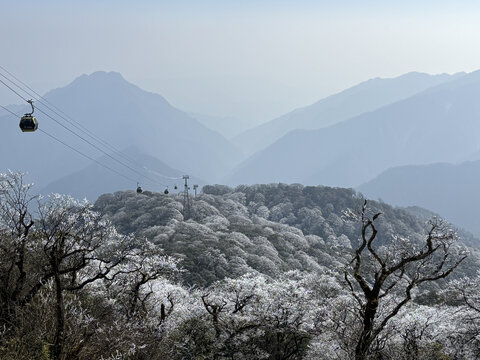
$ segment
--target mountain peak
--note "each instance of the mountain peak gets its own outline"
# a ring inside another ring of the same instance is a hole
[[[121,74],[121,73],[113,71],[96,71],[86,76],[95,79],[108,79],[125,80]]]
[[[110,83],[115,82],[124,82],[128,83],[121,74],[122,73],[111,71],[96,71],[90,74],[83,74],[75,79],[71,84],[80,83],[93,82],[91,81],[98,82]]]

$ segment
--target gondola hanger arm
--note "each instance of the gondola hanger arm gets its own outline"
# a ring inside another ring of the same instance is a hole
[[[33,114],[35,109],[34,110],[33,101],[32,99],[26,101],[31,105],[32,109],[32,112],[29,114],[31,115]]]

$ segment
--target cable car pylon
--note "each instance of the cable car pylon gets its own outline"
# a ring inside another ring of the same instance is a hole
[[[189,191],[188,183],[189,175],[185,175],[182,177],[185,181],[184,189],[184,193],[183,206],[184,206],[183,210],[184,220],[187,220],[190,216],[190,208],[189,195],[188,191]]]

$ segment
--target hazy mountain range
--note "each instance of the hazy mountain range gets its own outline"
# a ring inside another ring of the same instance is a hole
[[[244,153],[249,155],[268,146],[292,130],[301,129],[320,129],[363,113],[375,110],[381,107],[411,96],[433,86],[461,77],[464,73],[452,75],[443,74],[439,75],[430,75],[423,73],[412,72],[395,78],[377,78],[366,81],[341,92],[320,100],[312,105],[297,109],[284,115],[249,130],[233,138],[233,142],[244,151]]]
[[[190,116],[197,120],[205,126],[220,133],[223,136],[228,139],[230,139],[242,133],[250,128],[255,127],[254,123],[232,116],[216,116],[204,114],[194,113],[189,113]]]
[[[388,170],[369,182],[358,187],[359,191],[369,198],[380,198],[390,204],[402,206],[416,205],[433,210],[452,222],[469,230],[478,236],[480,232],[480,223],[479,219],[480,209],[480,194],[479,190],[480,178],[480,161],[462,163],[457,165],[442,163],[425,165],[396,167]]]
[[[456,162],[472,155],[480,149],[480,103],[477,96],[480,91],[480,72],[474,72],[435,87],[430,88],[418,94],[370,112],[364,113],[326,128],[315,130],[298,130],[292,131],[265,149],[258,152],[238,166],[227,182],[240,183],[296,182],[306,184],[319,184],[337,186],[354,187],[372,179],[390,167],[414,164],[426,164],[436,162]]]
[[[217,182],[231,185],[245,183],[295,183],[349,187],[357,187],[367,195],[403,206],[418,205],[431,209],[474,232],[478,232],[473,215],[475,198],[466,195],[474,190],[476,173],[471,170],[477,163],[459,164],[464,161],[480,159],[480,101],[480,72],[434,75],[411,73],[391,79],[373,79],[294,111],[237,135],[231,141],[227,139],[247,127],[247,122],[230,117],[225,118],[186,113],[172,106],[160,95],[147,92],[128,82],[118,73],[96,72],[90,75],[82,75],[67,86],[50,91],[44,97],[70,115],[66,118],[57,110],[53,112],[40,102],[36,102],[36,115],[43,133],[25,134],[18,130],[18,120],[5,113],[0,120],[4,123],[0,145],[0,161],[3,170],[27,171],[43,192],[63,192],[93,200],[101,193],[136,187],[136,182],[151,190],[162,191],[168,185],[170,190],[182,174],[189,174],[194,182],[201,184]],[[89,129],[95,137],[107,140],[110,145],[106,148],[81,131],[79,127]],[[106,155],[74,136],[72,130],[105,151]],[[19,115],[29,110],[26,106],[13,105],[9,108]],[[112,146],[134,159],[132,163],[112,150]],[[115,171],[109,171],[90,160],[96,159]],[[465,194],[456,194],[455,187],[461,187]],[[440,162],[452,164],[420,166]],[[70,124],[66,119],[73,119],[79,123]],[[64,142],[60,145],[49,134]],[[78,150],[90,158],[81,157]],[[438,199],[441,192],[448,195]]]

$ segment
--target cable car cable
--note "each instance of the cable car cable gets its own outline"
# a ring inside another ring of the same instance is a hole
[[[130,166],[119,160],[115,158],[110,154],[109,154],[91,142],[80,135],[79,135],[60,122],[54,118],[37,106],[36,109],[43,114],[48,117],[67,130],[81,139],[88,144],[104,154],[113,160],[117,162],[143,178],[145,178],[151,181],[156,182],[156,181],[140,173],[136,170]],[[159,182],[160,185],[165,186],[165,184],[160,184]]]
[[[143,168],[146,170],[147,170],[151,171],[155,173],[159,176],[170,180],[181,180],[184,178],[182,177],[172,177],[166,176],[154,170],[149,169],[146,167]]]
[[[20,94],[7,84],[1,79],[0,78],[0,82],[8,88],[18,96],[25,101],[28,102],[28,100]]]
[[[0,105],[1,108],[13,115],[17,117],[22,118],[19,116],[15,113],[2,105]]]
[[[86,158],[111,171],[133,182],[135,182],[135,180],[112,168],[102,163],[96,159],[84,153],[63,141],[51,134],[44,130],[39,128],[38,130],[53,139],[74,151]],[[19,116],[2,105],[0,105],[0,107],[17,117],[20,118],[20,116]]]
[[[38,128],[40,129],[37,130],[45,134],[60,143],[81,155],[88,159],[109,170],[133,182],[136,182],[133,178],[129,177],[110,167],[102,163],[96,159],[87,155],[70,145],[59,139],[58,138],[42,129]]]

